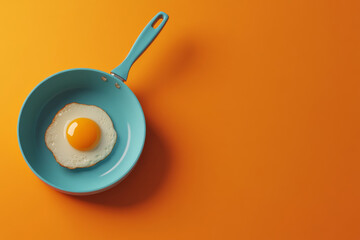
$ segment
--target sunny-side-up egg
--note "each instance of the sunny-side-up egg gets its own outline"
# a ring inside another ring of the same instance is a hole
[[[90,167],[107,157],[111,152],[116,142],[117,136],[111,119],[105,111],[98,107],[93,105],[88,105],[76,103],[70,103],[60,110],[55,116],[52,122],[47,129],[45,135],[45,142],[47,147],[53,154],[56,161],[62,166],[70,169]]]

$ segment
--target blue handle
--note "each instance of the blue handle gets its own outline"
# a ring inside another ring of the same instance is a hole
[[[163,12],[159,12],[147,25],[141,33],[132,47],[128,55],[125,59],[121,64],[111,71],[111,74],[119,78],[124,81],[126,81],[128,76],[128,72],[133,64],[138,58],[147,48],[150,45],[160,32],[162,30],[168,19],[168,15]],[[158,27],[153,28],[154,24],[159,20],[162,19],[162,21]]]

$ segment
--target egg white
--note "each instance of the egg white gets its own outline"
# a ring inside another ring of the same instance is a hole
[[[45,142],[47,147],[53,154],[57,162],[62,166],[70,169],[79,168],[83,168],[92,166],[100,161],[105,159],[111,152],[116,142],[117,136],[111,119],[105,111],[98,107],[93,105],[88,105],[76,103],[69,103],[57,113],[45,133]],[[88,118],[97,123],[101,131],[101,135],[99,143],[94,149],[87,151],[80,151],[72,147],[68,141],[66,135],[66,131],[69,123],[78,118]]]

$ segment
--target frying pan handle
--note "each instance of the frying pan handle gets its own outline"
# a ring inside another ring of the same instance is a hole
[[[135,42],[126,58],[121,64],[111,71],[111,74],[117,77],[123,81],[127,80],[129,70],[133,64],[138,58],[147,48],[153,41],[157,36],[163,28],[166,23],[168,19],[168,15],[164,12],[160,12],[153,17],[153,18],[147,25],[141,33]],[[159,26],[155,28],[153,27],[156,22],[161,19],[162,20]]]

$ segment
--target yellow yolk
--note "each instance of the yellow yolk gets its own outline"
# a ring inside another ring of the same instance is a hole
[[[92,149],[96,147],[99,142],[101,134],[101,132],[99,126],[93,120],[86,118],[78,118],[74,120],[68,125],[66,133],[67,139],[71,146],[78,150],[83,151],[87,151]]]

